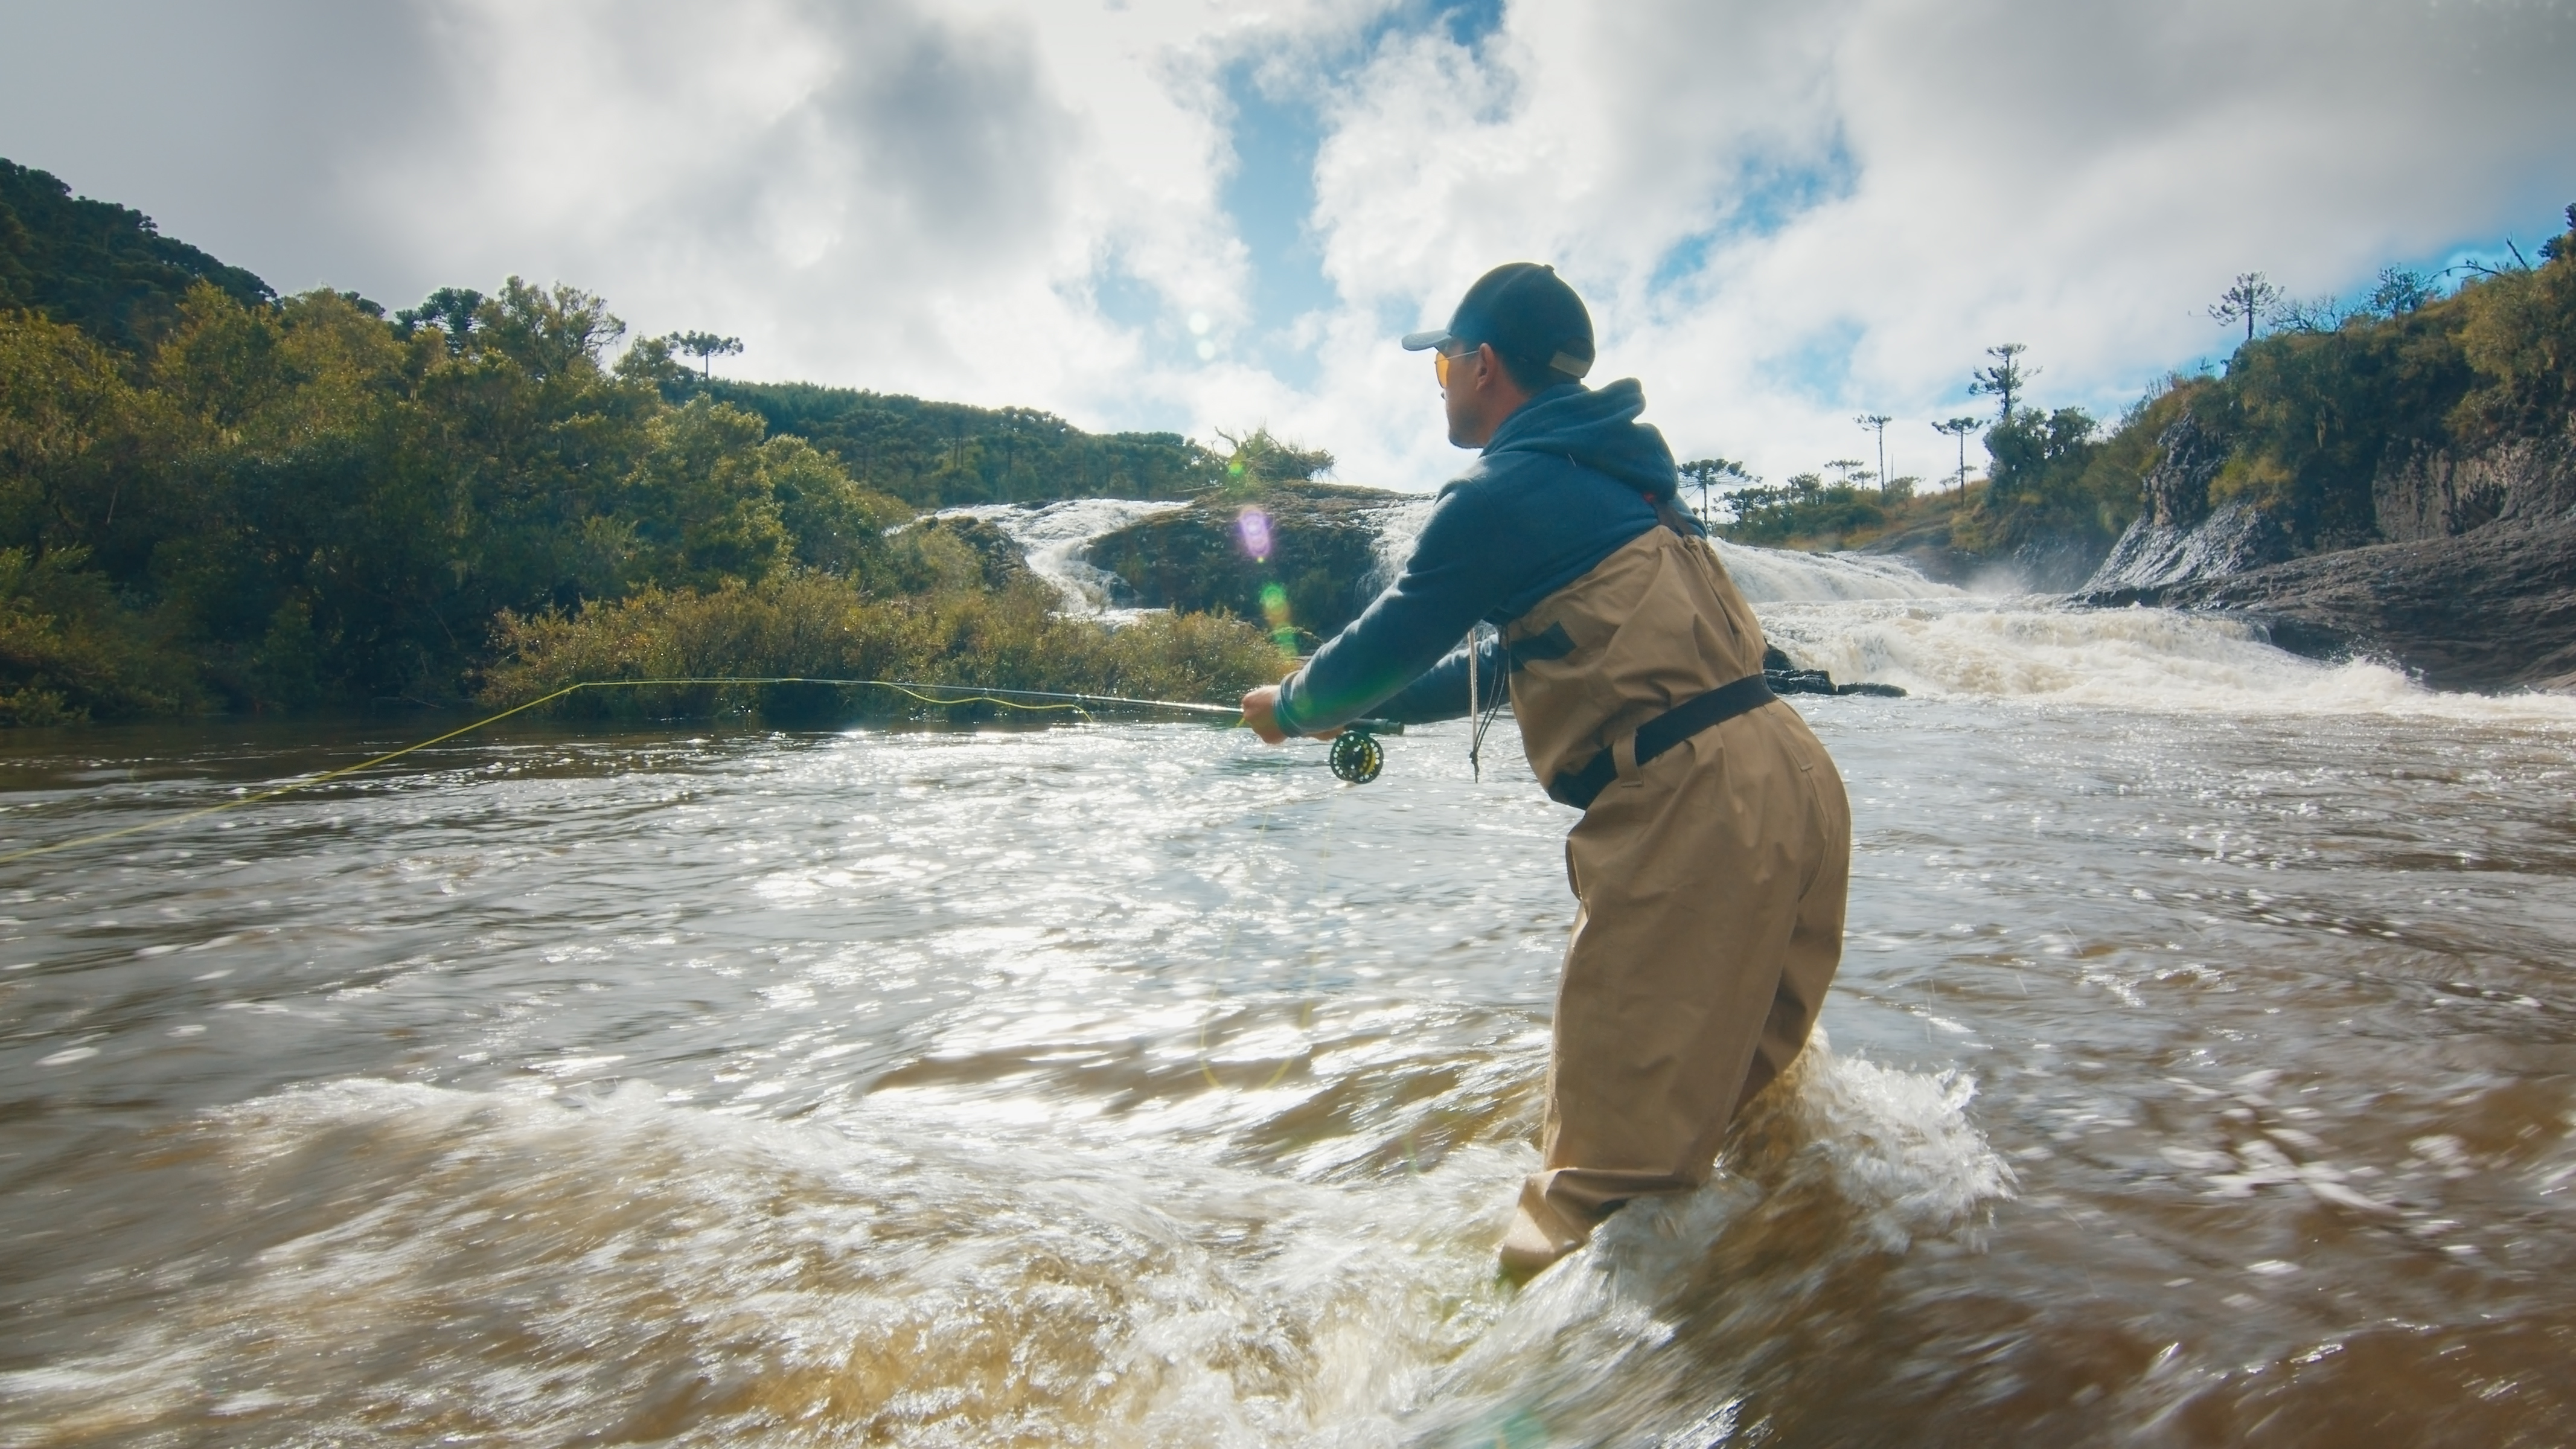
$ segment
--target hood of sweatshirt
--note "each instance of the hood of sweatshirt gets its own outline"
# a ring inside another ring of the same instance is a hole
[[[1488,458],[1520,451],[1562,457],[1606,475],[1652,499],[1668,501],[1677,496],[1678,480],[1674,456],[1658,429],[1637,421],[1646,406],[1640,383],[1634,378],[1615,381],[1593,390],[1566,383],[1541,392],[1507,418],[1482,450]]]

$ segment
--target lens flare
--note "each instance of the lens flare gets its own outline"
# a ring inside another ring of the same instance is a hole
[[[1270,555],[1273,542],[1269,517],[1258,508],[1245,507],[1239,515],[1237,525],[1238,536],[1247,555],[1257,562],[1266,562]]]
[[[1274,581],[1264,585],[1259,596],[1263,615],[1270,628],[1272,640],[1285,656],[1293,658],[1297,655],[1298,631],[1294,624],[1287,595],[1283,587]]]

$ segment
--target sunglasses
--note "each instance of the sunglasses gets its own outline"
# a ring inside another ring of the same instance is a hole
[[[1449,385],[1449,374],[1452,361],[1474,356],[1479,347],[1469,347],[1455,353],[1445,349],[1435,350],[1433,358],[1436,378],[1439,386],[1445,390]]]

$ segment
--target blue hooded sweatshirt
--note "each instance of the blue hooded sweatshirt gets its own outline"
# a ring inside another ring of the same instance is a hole
[[[1660,521],[1655,504],[1674,500],[1679,484],[1673,456],[1657,428],[1637,422],[1645,406],[1640,383],[1626,378],[1594,390],[1566,383],[1539,392],[1506,419],[1468,470],[1440,490],[1430,518],[1399,578],[1283,684],[1278,714],[1282,726],[1299,733],[1327,730],[1368,714],[1419,723],[1467,713],[1467,654],[1459,642],[1479,619],[1506,626]],[[1500,688],[1500,651],[1489,641],[1478,661],[1481,679]]]

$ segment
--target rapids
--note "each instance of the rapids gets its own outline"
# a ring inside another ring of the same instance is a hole
[[[1572,914],[1558,844],[1568,823],[1504,745],[1471,781],[1461,724],[1391,738],[1379,783],[1339,786],[1312,745],[1266,750],[1240,731],[1160,724],[802,733],[696,727],[592,736],[537,725],[437,747],[376,775],[4,870],[0,905],[0,1445],[451,1443],[1330,1445],[2553,1443],[2576,1408],[2565,1348],[2576,1333],[2576,825],[2576,700],[2432,696],[2378,665],[2314,665],[2213,620],[1958,595],[1861,563],[1751,553],[1729,561],[1800,661],[1909,688],[1910,699],[1798,698],[1850,781],[1858,829],[1851,930],[1822,1043],[1741,1121],[1708,1190],[1623,1211],[1588,1249],[1517,1294],[1494,1281],[1490,1248],[1533,1153],[1555,964]],[[401,742],[417,725],[226,725],[9,734],[0,850],[158,817]]]
[[[989,521],[1022,549],[1031,572],[1058,589],[1065,613],[1118,620],[1132,617],[1139,611],[1114,605],[1118,582],[1113,574],[1088,562],[1082,553],[1094,539],[1154,515],[1186,506],[1185,502],[1086,498],[1031,505],[1009,504],[968,505],[941,510],[939,516],[963,516]]]

